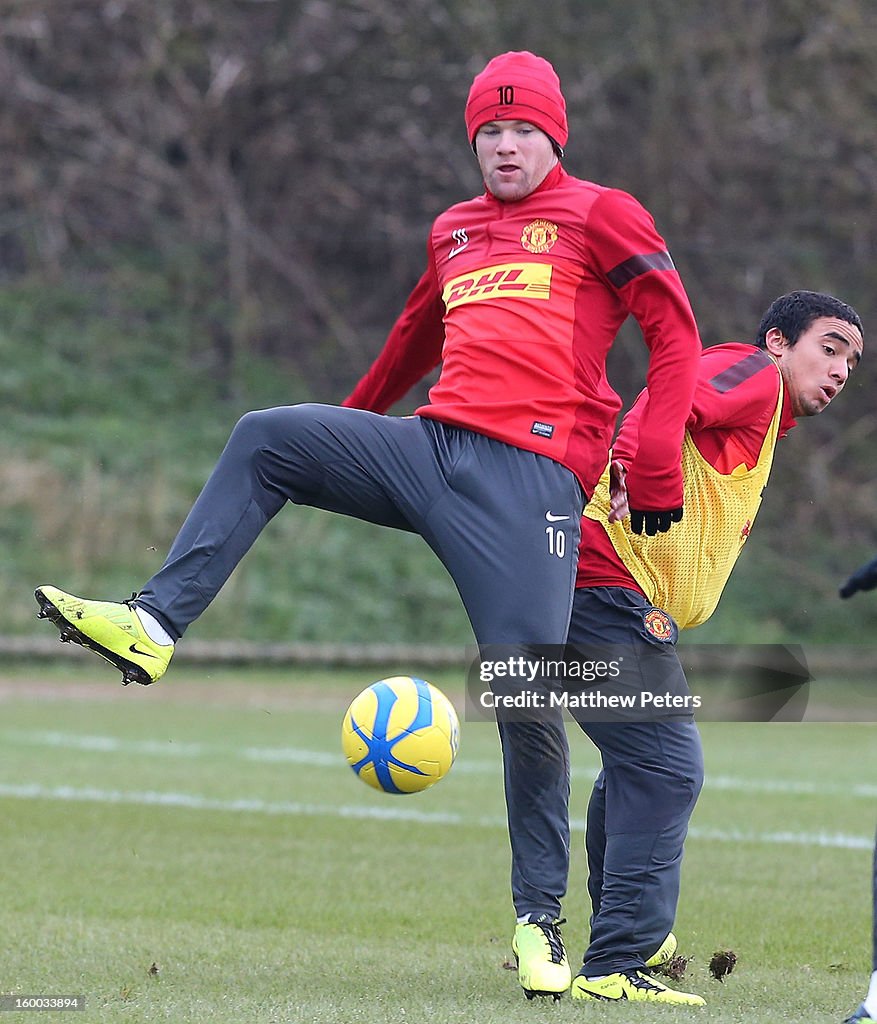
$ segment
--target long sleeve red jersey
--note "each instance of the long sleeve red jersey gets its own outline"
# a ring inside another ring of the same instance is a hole
[[[731,474],[737,467],[754,468],[777,407],[780,382],[779,370],[764,350],[750,344],[729,343],[707,348],[701,356],[694,398],[686,426],[701,456],[720,473]],[[617,553],[600,522],[584,517],[576,587],[616,586],[643,592]],[[628,466],[634,459],[650,398],[646,388],[624,417],[611,456]],[[797,424],[791,413],[789,394],[785,392],[778,436],[783,437]]]
[[[427,266],[375,362],[343,404],[383,413],[440,362],[440,376],[418,414],[475,431],[551,458],[572,470],[589,496],[602,471],[621,402],[606,378],[605,359],[619,328],[630,313],[637,319],[650,352],[647,382],[653,398],[643,418],[640,443],[627,479],[632,505],[644,509],[663,509],[682,505],[679,452],[692,397],[701,347],[694,318],[684,287],[650,215],[631,195],[572,177],[558,164],[533,193],[516,202],[503,202],[488,193],[452,207],[436,219],[430,235]]]

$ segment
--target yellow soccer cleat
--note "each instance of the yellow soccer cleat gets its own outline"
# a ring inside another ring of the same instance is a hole
[[[131,604],[85,600],[66,593],[53,586],[41,586],[34,593],[40,607],[39,618],[49,618],[59,629],[61,642],[74,642],[92,651],[122,671],[124,686],[133,681],[145,685],[155,682],[165,673],[174,651],[174,644],[160,645],[149,638]]]
[[[664,941],[655,953],[649,959],[645,961],[645,966],[649,969],[659,967],[666,963],[675,955],[678,945],[677,940],[673,932],[669,932]]]
[[[608,975],[598,979],[591,979],[579,974],[572,980],[571,995],[573,999],[600,1001],[604,1002],[623,1001],[638,1001],[680,1006],[705,1006],[705,1000],[699,996],[671,989],[656,980],[643,971],[629,970]]]
[[[528,999],[538,996],[551,996],[557,1001],[570,986],[571,973],[559,927],[563,920],[549,920],[546,914],[544,920],[516,924],[512,947],[518,966],[518,979]]]

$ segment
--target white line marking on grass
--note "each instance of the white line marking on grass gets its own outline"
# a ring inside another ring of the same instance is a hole
[[[796,780],[746,779],[730,776],[712,776],[708,774],[703,787],[715,790],[738,791],[768,793],[776,793],[784,795],[850,796],[871,799],[877,796],[877,784],[858,783],[847,786],[835,783],[825,783]]]
[[[385,820],[408,821],[426,824],[455,825],[472,824],[492,827],[505,821],[491,818],[476,819],[466,822],[460,814],[440,812],[422,812],[407,808],[331,805],[281,801],[267,801],[256,798],[245,798],[226,800],[179,792],[106,790],[94,787],[46,786],[39,784],[0,784],[0,797],[51,800],[55,801],[156,806],[197,810],[289,816],[315,816]]]
[[[453,812],[423,812],[407,807],[356,805],[333,805],[280,801],[266,801],[254,798],[226,800],[179,792],[105,790],[93,787],[49,786],[38,784],[0,784],[0,797],[30,800],[152,806],[233,813],[249,813],[288,816],[316,816],[348,819],[413,822],[420,824],[460,827],[506,828],[505,818],[498,816],[469,817]],[[699,827],[689,829],[689,838],[696,840],[741,843],[778,844],[856,850],[873,850],[873,837],[847,835],[840,833],[802,833],[786,832],[762,833]],[[573,830],[584,831],[584,820],[576,820],[571,823]]]
[[[160,756],[167,755],[175,757],[200,757],[209,752],[209,748],[202,743],[179,743],[171,741],[145,740],[124,740],[117,737],[76,734],[45,730],[37,731],[10,730],[0,733],[0,737],[7,741],[24,745],[44,746],[101,753],[143,754]]]
[[[98,753],[115,753],[167,757],[194,758],[214,756],[231,757],[258,763],[286,763],[325,768],[348,769],[340,754],[294,747],[233,747],[214,744],[180,742],[169,740],[127,740],[112,736],[79,734],[52,730],[1,730],[0,739],[21,745],[50,747]],[[707,790],[795,795],[834,796],[870,799],[877,797],[877,784],[857,783],[849,785],[809,781],[747,778],[708,774],[703,787]],[[456,774],[495,775],[500,769],[500,761],[467,759],[464,752],[453,768]],[[595,763],[587,767],[578,766],[572,769],[573,779],[594,779],[599,766]]]
[[[76,734],[50,730],[2,730],[0,740],[26,746],[44,746],[60,749],[79,750],[92,753],[115,753],[167,757],[237,757],[246,761],[266,763],[289,763],[324,768],[348,768],[340,752],[335,753],[290,747],[237,747],[199,743],[184,743],[168,740],[128,740],[107,736]],[[500,761],[475,760],[463,758],[456,762],[454,769],[456,774],[496,774]],[[592,779],[598,769],[595,765],[589,772],[575,770],[573,774]]]
[[[798,845],[814,847],[867,850],[874,851],[874,838],[869,836],[855,836],[838,833],[797,833],[791,832],[755,833],[738,830],[727,830],[704,827],[691,827],[687,837],[702,840],[712,840],[741,843],[745,842],[775,844]]]

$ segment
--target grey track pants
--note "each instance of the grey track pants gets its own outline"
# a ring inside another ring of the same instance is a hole
[[[237,424],[210,477],[175,540],[163,567],[143,588],[137,600],[177,638],[203,612],[267,523],[288,502],[313,506],[422,535],[453,577],[479,645],[561,645],[566,638],[575,576],[582,494],[576,476],[555,461],[470,431],[418,417],[386,417],[359,410],[310,404],[249,412]],[[568,819],[569,766],[562,721],[547,723],[499,723],[512,855],[512,893],[517,913],[557,912],[565,890],[569,843]],[[547,746],[555,772],[542,778]]]
[[[651,721],[591,721],[583,719],[578,724],[599,750],[603,767],[593,787],[586,818],[586,846],[589,873],[588,888],[592,906],[590,942],[584,956],[584,974],[596,976],[639,967],[655,953],[673,926],[679,896],[683,848],[690,818],[703,783],[703,754],[698,728],[693,720],[668,718]],[[569,643],[596,646],[609,644],[624,652],[625,672],[632,688],[657,692],[685,687],[684,674],[675,650],[675,631],[665,639],[656,639],[644,625],[653,607],[637,592],[615,587],[577,589],[569,634]]]

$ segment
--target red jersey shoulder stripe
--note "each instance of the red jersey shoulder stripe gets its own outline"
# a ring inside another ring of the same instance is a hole
[[[607,277],[610,282],[615,288],[619,289],[637,277],[652,270],[674,270],[675,266],[668,252],[664,251],[647,254],[633,255],[608,272]]]
[[[718,393],[725,393],[738,386],[772,363],[770,356],[763,349],[757,349],[710,379],[709,383]]]

